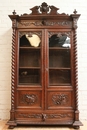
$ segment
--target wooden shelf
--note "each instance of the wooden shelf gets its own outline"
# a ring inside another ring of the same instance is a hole
[[[62,47],[49,47],[49,50],[70,50],[72,48]]]
[[[55,87],[60,86],[64,87],[68,86],[72,87],[70,85],[72,84],[68,83],[60,83],[58,84],[49,84],[49,87]]]
[[[72,68],[66,68],[68,67],[64,68],[66,67],[49,67],[49,69],[53,70],[51,69],[56,70],[70,70]]]
[[[34,50],[41,49],[41,47],[18,47],[21,49],[27,49]]]
[[[40,69],[40,67],[29,67],[25,66],[27,67],[19,67],[19,69]]]

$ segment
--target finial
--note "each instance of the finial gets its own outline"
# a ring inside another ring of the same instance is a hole
[[[76,8],[73,13],[76,14],[77,14]]]
[[[12,12],[14,16],[16,14],[15,10]]]

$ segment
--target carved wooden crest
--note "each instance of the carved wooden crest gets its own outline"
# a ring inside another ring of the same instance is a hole
[[[57,14],[57,10],[59,10],[59,8],[57,8],[54,6],[48,6],[47,3],[44,2],[40,5],[42,6],[36,6],[30,9],[32,12],[31,14],[49,14],[47,13],[52,14]]]

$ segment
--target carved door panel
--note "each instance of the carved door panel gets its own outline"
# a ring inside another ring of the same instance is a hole
[[[45,109],[52,112],[54,116],[54,118],[58,120],[56,117],[57,117],[56,113],[60,113],[58,114],[62,115],[62,111],[63,111],[63,115],[65,110],[65,114],[67,118],[68,119],[72,120],[74,119],[73,112],[74,108],[74,104],[72,99],[74,99],[74,94],[72,86],[71,77],[72,77],[71,64],[71,43],[72,45],[71,37],[71,33],[73,33],[69,30],[66,31],[62,29],[61,31],[53,29],[48,29],[50,30],[45,30],[46,36],[47,36],[45,46],[46,44],[46,48],[45,53],[46,53],[45,62],[46,60],[45,65],[45,100],[46,104],[45,105]],[[66,111],[68,115],[69,114],[71,113],[72,116],[68,117],[70,116],[66,115]],[[62,117],[59,118],[59,119],[60,120]]]
[[[40,110],[44,108],[44,99],[43,101],[44,95],[44,80],[43,82],[44,76],[44,66],[43,60],[44,62],[43,54],[43,50],[44,46],[43,42],[44,42],[43,38],[44,34],[44,31],[40,29],[34,30],[36,29],[30,29],[26,31],[22,30],[19,31],[19,56],[18,73],[18,77],[17,98],[17,108],[29,110],[31,109],[34,110],[38,109]]]

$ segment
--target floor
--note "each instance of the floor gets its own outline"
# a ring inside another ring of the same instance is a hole
[[[14,130],[75,130],[73,128],[65,127],[38,127],[24,126],[18,126],[13,129]],[[1,121],[0,119],[0,130],[11,130],[9,129],[8,129],[8,125],[6,125],[7,120],[6,122],[6,120]],[[87,130],[87,121],[82,121],[83,125],[84,126],[81,126],[79,130]]]

